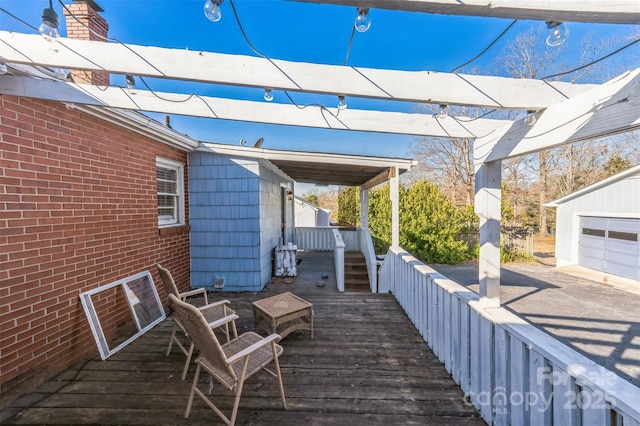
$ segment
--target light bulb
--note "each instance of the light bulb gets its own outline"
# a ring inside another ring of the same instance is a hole
[[[68,73],[65,69],[61,68],[54,68],[54,73],[55,75],[58,79],[67,80],[67,77]]]
[[[369,8],[358,8],[356,17],[354,25],[355,29],[359,32],[366,32],[370,28],[371,24],[371,17],[369,14]]]
[[[39,27],[39,31],[44,38],[49,41],[57,41],[59,36],[58,27],[58,16],[51,6],[51,2],[49,7],[44,9],[42,16],[42,22]]]
[[[536,123],[537,119],[536,114],[535,116],[535,111],[529,111],[527,112],[527,116],[525,119],[525,124],[529,125],[527,126],[532,126]]]
[[[221,5],[223,0],[206,0],[204,6],[204,13],[207,19],[213,22],[218,22],[221,18]]]
[[[339,97],[338,95],[338,109],[340,110],[344,110],[347,108],[347,104],[345,98],[345,97],[340,95]]]
[[[439,113],[437,114],[437,118],[441,119],[446,117],[448,116],[447,111],[447,105],[440,105],[439,108]]]
[[[4,62],[0,62],[0,75],[8,74],[7,73],[8,71],[7,66]]]
[[[271,89],[265,89],[264,94],[264,100],[268,102],[271,102],[273,99],[273,95]]]
[[[557,46],[565,42],[569,35],[569,31],[568,27],[565,23],[561,22],[553,21],[547,21],[546,23],[548,31],[547,32],[546,43],[550,46]]]
[[[126,75],[125,77],[127,85],[128,90],[131,95],[136,94],[135,85],[135,80],[133,76],[131,75]]]

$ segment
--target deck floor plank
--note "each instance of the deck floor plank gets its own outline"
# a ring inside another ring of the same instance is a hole
[[[314,340],[308,331],[296,331],[281,341],[284,351],[280,359],[288,409],[283,411],[275,378],[263,373],[251,377],[245,385],[236,424],[319,425],[367,425],[376,424],[455,425],[484,424],[477,411],[466,403],[462,392],[420,336],[391,294],[338,293],[331,277],[323,288],[317,286],[318,279],[299,278],[290,285],[277,278],[260,293],[231,293],[215,294],[213,299],[228,298],[239,317],[238,332],[253,331],[252,301],[289,291],[314,304]],[[179,380],[184,358],[176,347],[168,357],[164,355],[171,330],[171,321],[165,321],[104,362],[97,356],[67,370],[32,393],[15,401],[10,408],[13,416],[3,419],[3,424],[41,425],[56,424],[202,425],[220,424],[219,419],[203,402],[196,399],[189,420],[183,417],[195,366],[191,365],[186,381]],[[224,411],[232,409],[233,394],[216,384],[211,395]],[[313,273],[307,271],[303,276],[313,278]],[[201,387],[206,388],[204,379]]]

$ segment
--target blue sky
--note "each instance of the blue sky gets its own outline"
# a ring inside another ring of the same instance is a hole
[[[447,72],[470,59],[481,51],[512,22],[507,19],[436,15],[372,9],[372,26],[367,33],[356,33],[350,51],[348,65],[377,68]],[[234,4],[247,35],[257,49],[270,58],[340,65],[344,62],[356,8],[276,0],[235,0]],[[222,20],[213,24],[203,16],[203,0],[144,0],[95,0],[105,11],[103,15],[110,25],[109,36],[127,43],[255,56],[243,38],[228,0],[222,4]],[[172,116],[171,123],[175,129],[201,140],[237,145],[242,138],[250,144],[264,136],[264,148],[344,153],[408,158],[416,137],[362,132],[323,130]],[[262,101],[263,91],[258,89],[206,85],[146,79],[153,90],[186,93],[197,92],[203,95]],[[568,63],[576,62],[581,40],[591,31],[596,42],[616,36],[628,36],[634,27],[627,25],[613,25],[569,23],[570,33],[566,54]],[[39,26],[42,9],[48,6],[48,0],[3,0],[0,6],[35,26]],[[473,68],[486,69],[516,35],[534,26],[544,26],[543,22],[519,21],[500,42],[479,59],[460,72]],[[297,104],[320,103],[332,107],[337,103],[336,97],[291,93]],[[34,31],[4,14],[0,14],[0,29],[30,33]],[[350,108],[373,109],[381,107],[380,101],[346,99]],[[416,112],[416,104],[386,101],[383,108],[395,111]],[[61,19],[61,34],[66,35],[62,6],[54,0],[54,7]],[[290,103],[284,94],[274,91],[274,102]],[[125,85],[123,77],[113,75],[111,81],[113,85]],[[161,122],[163,116],[151,115]]]

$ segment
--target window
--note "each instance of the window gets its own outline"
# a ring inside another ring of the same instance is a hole
[[[80,299],[102,359],[104,360],[124,347],[157,324],[165,319],[165,314],[158,293],[148,270],[130,277],[84,292],[80,294]]]
[[[161,227],[165,226],[180,225],[185,224],[184,215],[184,202],[183,165],[177,162],[161,158],[157,158],[156,162],[157,180],[158,218],[158,225]]]
[[[587,235],[599,237],[605,237],[607,232],[603,229],[583,228],[582,229],[582,233],[583,235]]]
[[[629,241],[638,241],[638,234],[636,233],[627,232],[615,231],[609,230],[608,234],[609,238],[624,240]]]

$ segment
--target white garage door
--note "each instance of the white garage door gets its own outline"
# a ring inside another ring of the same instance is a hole
[[[583,266],[640,281],[640,219],[630,219],[595,217],[581,217],[578,256],[578,263]]]

